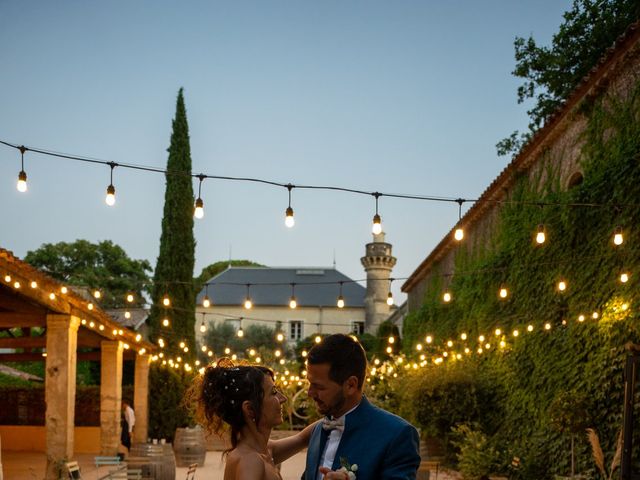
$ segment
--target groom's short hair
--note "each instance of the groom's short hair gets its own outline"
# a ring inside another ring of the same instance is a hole
[[[354,376],[358,379],[358,387],[362,388],[365,379],[367,364],[366,354],[361,344],[351,336],[343,334],[334,334],[326,337],[319,343],[314,345],[310,350],[307,356],[307,363],[312,365],[323,364],[330,364],[329,375],[330,380],[339,384],[343,384],[349,377]]]

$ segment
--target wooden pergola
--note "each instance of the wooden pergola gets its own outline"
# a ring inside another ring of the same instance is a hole
[[[45,417],[47,468],[46,479],[56,479],[56,465],[63,459],[71,459],[74,454],[74,425],[76,382],[76,365],[78,360],[101,361],[100,408],[100,454],[115,455],[120,442],[120,430],[123,360],[135,360],[134,394],[133,405],[137,415],[133,441],[146,442],[148,429],[148,373],[155,347],[142,339],[140,335],[117,324],[96,305],[50,277],[15,257],[11,252],[0,248],[0,331],[9,332],[9,336],[0,338],[0,348],[8,353],[0,353],[0,362],[17,361],[45,361]]]

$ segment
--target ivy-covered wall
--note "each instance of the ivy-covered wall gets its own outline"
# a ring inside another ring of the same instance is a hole
[[[576,418],[576,471],[593,474],[593,463],[583,427],[593,427],[597,430],[609,464],[615,448],[617,432],[622,426],[624,345],[640,339],[640,73],[630,82],[629,73],[638,72],[638,63],[628,67],[623,90],[614,82],[610,92],[583,100],[574,111],[573,125],[535,159],[537,168],[522,172],[508,192],[508,202],[498,207],[486,236],[472,245],[461,244],[448,258],[455,264],[453,272],[442,263],[433,265],[431,272],[420,287],[422,307],[409,313],[404,326],[405,353],[415,356],[415,345],[422,341],[428,361],[440,356],[444,361],[439,367],[431,365],[419,374],[426,379],[430,369],[454,369],[466,362],[479,370],[478,378],[492,381],[491,415],[480,412],[472,418],[461,418],[490,436],[500,469],[512,478],[542,479],[570,472],[570,430],[562,418]],[[567,189],[566,179],[578,164],[583,176],[583,182]],[[533,239],[538,225],[543,223],[548,239],[543,245],[536,245]],[[611,240],[616,226],[622,226],[625,242],[616,247]],[[434,404],[422,401],[420,415],[427,418]],[[466,348],[472,352],[457,363],[450,358]],[[453,301],[444,304],[441,297],[445,288],[452,293]],[[501,299],[497,293],[502,285],[509,289],[507,299]],[[559,280],[565,280],[568,288],[562,293],[557,287]],[[623,270],[631,276],[625,284],[619,281]],[[425,344],[425,335],[433,335],[434,343]],[[636,445],[640,439],[640,425],[636,425]],[[462,333],[469,335],[466,341],[459,339]],[[454,343],[451,348],[445,344],[450,338]],[[633,457],[640,462],[640,451]]]

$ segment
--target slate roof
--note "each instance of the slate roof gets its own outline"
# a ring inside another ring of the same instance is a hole
[[[338,283],[343,281],[342,292],[346,307],[364,308],[365,288],[337,270],[331,267],[237,267],[233,266],[207,281],[208,287],[202,288],[197,297],[197,304],[201,305],[206,291],[213,305],[242,306],[247,294],[247,284],[251,284],[249,294],[254,306],[287,306],[293,290],[290,284],[295,283],[295,296],[299,307],[335,307],[340,288]]]

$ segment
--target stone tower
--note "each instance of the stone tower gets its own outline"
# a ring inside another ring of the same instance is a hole
[[[366,245],[366,256],[361,258],[361,262],[367,274],[367,288],[365,300],[365,332],[375,334],[380,324],[388,318],[391,312],[391,307],[387,304],[387,300],[390,287],[390,276],[392,270],[396,263],[396,258],[392,256],[392,245],[385,242],[385,234],[383,232],[377,235],[373,234],[373,242]]]

